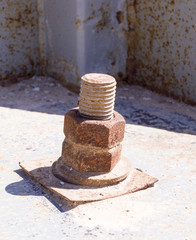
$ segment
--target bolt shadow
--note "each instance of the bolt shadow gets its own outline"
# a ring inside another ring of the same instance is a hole
[[[58,209],[61,213],[67,212],[78,206],[78,203],[69,201],[56,194],[44,187],[36,181],[30,176],[25,173],[22,169],[17,169],[19,170],[15,170],[15,171],[19,176],[23,178],[23,180],[9,184],[5,189],[7,193],[17,196],[43,196],[50,201],[50,203]],[[49,169],[45,168],[44,170],[46,171]],[[52,185],[55,186],[57,185]]]
[[[143,106],[139,106],[130,102],[129,105],[126,101],[121,100],[117,102],[116,103],[116,110],[123,115],[126,121],[126,123],[154,128],[161,129],[173,132],[180,133],[188,134],[192,135],[196,135],[196,120],[193,118],[189,116],[173,112],[162,112],[161,109],[153,107]],[[127,106],[127,108],[124,107]]]
[[[81,204],[85,204],[109,198],[112,196],[119,196],[124,195],[125,192],[121,190],[129,185],[130,189],[129,193],[139,191],[155,185],[153,184],[159,180],[153,178],[146,180],[141,184],[137,185],[139,180],[134,180],[136,185],[130,186],[131,182],[122,185],[114,184],[112,185],[119,185],[111,190],[108,196],[103,194],[109,191],[107,187],[93,187],[83,186],[72,184],[67,182],[63,182],[59,179],[54,176],[51,171],[51,167],[40,167],[36,168],[28,173],[28,176],[21,170],[14,171],[24,179],[21,181],[10,184],[6,187],[6,191],[11,194],[21,196],[26,196],[30,195],[37,196],[43,196],[47,198],[58,210],[62,212],[66,212],[76,207]],[[115,191],[117,195],[113,195],[113,191]],[[134,174],[134,179],[138,178]],[[141,174],[138,179],[141,179]],[[31,180],[36,179],[36,182]],[[42,185],[47,187],[41,187]],[[105,196],[103,198],[99,196]]]

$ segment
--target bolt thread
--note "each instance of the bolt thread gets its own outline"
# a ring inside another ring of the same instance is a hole
[[[80,115],[81,115],[87,118],[101,120],[107,120],[112,118],[113,116],[116,88],[116,80],[112,76],[104,74],[92,73],[83,76],[80,91],[79,109]]]

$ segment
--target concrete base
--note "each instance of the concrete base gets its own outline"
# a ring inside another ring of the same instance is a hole
[[[41,159],[33,161],[26,161],[19,163],[20,167],[29,175],[32,177],[42,185],[52,191],[59,195],[65,199],[74,202],[82,203],[86,202],[97,201],[115,197],[131,193],[147,188],[159,180],[135,169],[133,169],[125,180],[120,182],[117,184],[104,187],[87,187],[83,186],[75,185],[65,182],[63,182],[57,178],[52,174],[52,165],[55,159],[48,158],[44,158],[46,159]]]

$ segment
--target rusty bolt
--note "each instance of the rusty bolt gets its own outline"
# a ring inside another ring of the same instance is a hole
[[[116,80],[112,76],[104,74],[90,73],[92,74],[87,74],[82,77],[81,87],[80,92],[79,111],[82,116],[93,119],[100,119],[104,120],[111,119],[113,116],[114,105],[116,88]]]
[[[130,170],[130,165],[125,158],[121,158],[122,142],[124,137],[125,125],[125,120],[118,112],[114,111],[114,106],[116,87],[116,81],[111,75],[91,73],[82,77],[82,80],[80,93],[79,108],[75,108],[67,112],[64,119],[64,133],[66,137],[63,143],[62,154],[58,161],[53,164],[53,174],[59,178],[69,182],[84,185],[102,186],[108,184],[112,184],[122,180],[127,176]]]

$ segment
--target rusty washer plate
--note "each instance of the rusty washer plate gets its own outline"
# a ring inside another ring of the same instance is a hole
[[[97,173],[89,172],[85,172],[83,173],[76,171],[73,169],[64,165],[61,161],[61,158],[57,161],[53,163],[52,168],[52,173],[58,178],[65,182],[73,183],[73,184],[85,186],[93,186],[98,187],[110,185],[117,183],[125,179],[129,174],[132,169],[131,164],[129,159],[123,156],[122,156],[120,161],[117,164],[110,172],[105,173],[95,172]]]
[[[86,202],[103,200],[105,199],[112,198],[131,193],[147,188],[159,180],[135,169],[133,169],[125,180],[117,184],[109,186],[103,187],[87,187],[70,184],[62,181],[55,177],[52,173],[52,169],[51,167],[53,163],[57,158],[53,158],[44,158],[33,161],[26,161],[19,163],[20,167],[29,175],[42,185],[65,199],[73,202],[82,203]]]

